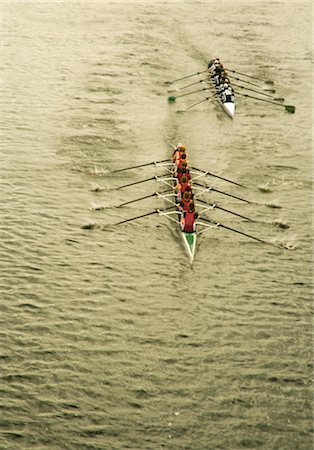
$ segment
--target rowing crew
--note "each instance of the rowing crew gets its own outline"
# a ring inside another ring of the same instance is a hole
[[[228,79],[228,74],[223,65],[218,58],[213,58],[208,64],[208,69],[215,84],[216,90],[218,94],[222,99],[223,103],[228,102],[234,102],[234,93],[233,89],[230,84],[229,77]]]
[[[196,226],[195,222],[199,214],[195,210],[195,205],[193,199],[194,195],[192,191],[190,171],[188,165],[188,157],[185,146],[179,143],[174,150],[172,157],[172,161],[174,165],[174,169],[173,173],[177,183],[174,187],[176,194],[176,201],[178,208],[178,212],[181,216],[180,221],[181,230],[186,233],[192,233],[196,231]]]

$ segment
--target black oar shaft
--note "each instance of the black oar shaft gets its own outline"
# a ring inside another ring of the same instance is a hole
[[[187,85],[181,87],[180,90],[181,90],[194,85],[200,83],[205,82],[203,81],[207,81],[206,79],[203,79],[199,80],[193,83],[191,83]]]
[[[128,219],[115,223],[113,226],[119,225],[133,221],[141,218],[146,217],[151,215],[156,214],[160,211],[159,210],[155,210],[155,211],[148,213],[144,214]]]
[[[256,84],[246,80],[240,79],[234,76],[230,75],[228,75],[228,79],[229,78],[242,82],[243,82],[250,85],[258,88],[262,88],[262,87]]]
[[[165,160],[156,161],[148,163],[132,166],[115,170],[109,173],[111,173],[111,174],[120,172],[133,169],[139,168],[152,165],[157,164],[164,162],[169,161],[169,159],[165,159]]]
[[[145,199],[150,198],[157,195],[156,191],[155,193],[148,195],[132,200],[125,202],[119,205],[118,207],[122,207],[127,205],[129,204],[136,203],[134,202],[140,201]]]
[[[241,187],[245,188],[247,187],[241,184],[231,180],[212,173],[208,171],[204,171],[195,167],[191,167],[192,170],[196,170],[207,175],[215,177],[223,180]]]
[[[217,226],[217,227],[221,227],[228,230],[242,235],[257,241],[261,243],[272,245],[275,245],[271,243],[256,237],[248,234],[227,226],[211,220],[204,218],[200,219],[203,220],[206,222],[211,223]]]
[[[264,82],[264,83],[269,84],[274,84],[273,81],[269,80],[264,80],[260,78],[243,73],[242,73],[238,71],[233,70],[226,68],[227,71],[241,75],[249,78]]]
[[[238,95],[245,96],[243,97],[251,98],[256,100],[265,102],[276,105],[277,106],[283,107],[285,108],[287,112],[294,113],[295,111],[295,107],[292,105],[286,105],[282,104],[272,101],[265,99],[263,99],[253,96],[237,92],[234,92]]]
[[[252,219],[243,215],[239,214],[235,212],[224,208],[216,204],[214,204],[208,203],[204,201],[199,199],[198,201],[203,204],[219,209],[223,211],[239,217],[252,222],[254,222],[256,221]]]
[[[172,206],[162,209],[157,209],[151,212],[147,213],[137,216],[121,221],[114,224],[112,226],[120,225],[126,223],[146,217],[154,214],[158,214],[161,212],[169,210],[174,208],[174,206]]]
[[[247,90],[248,91],[254,92],[272,99],[274,98],[270,95],[266,93],[260,91],[254,90],[256,89],[249,88],[239,85],[237,85],[233,84],[234,87]]]
[[[183,110],[184,111],[186,111],[201,103],[206,102],[204,101],[209,100],[213,98],[214,97],[206,97],[206,98],[202,100],[191,105]]]
[[[190,95],[195,93],[208,90],[208,88],[204,88],[190,92],[186,93],[187,94],[182,94],[175,97],[177,98]]]
[[[143,183],[147,181],[150,181],[156,179],[156,176],[152,177],[142,180],[134,182],[121,186],[117,188],[118,190],[121,189],[135,185]]]
[[[207,189],[230,197],[233,198],[237,199],[246,203],[255,203],[248,200],[228,193],[211,187],[207,187],[199,183],[194,182],[194,184],[203,188],[204,188],[205,191]]]
[[[246,203],[254,203],[250,201],[234,195],[218,190],[214,188],[211,188],[212,191],[223,194],[224,195],[229,196],[229,197],[237,199]]]
[[[175,82],[183,80],[189,78],[193,76],[199,75],[208,71],[207,68],[206,70],[200,71],[183,77],[170,81],[164,82],[167,84],[173,84]]]
[[[231,214],[239,217],[252,222],[254,222],[256,221],[252,219],[243,215],[239,214],[235,212],[224,208],[217,205],[215,205],[216,208]]]
[[[271,243],[256,237],[240,231],[230,227],[220,224],[217,226],[221,226],[221,227],[226,229],[237,233],[255,240],[262,243],[273,245]]]

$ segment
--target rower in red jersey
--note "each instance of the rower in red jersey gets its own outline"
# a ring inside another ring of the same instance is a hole
[[[183,165],[181,169],[179,168],[178,167],[176,178],[177,176],[178,182],[180,182],[182,177],[185,176],[188,180],[190,183],[191,177],[190,172],[186,164],[184,165]]]
[[[177,184],[174,189],[178,192],[178,200],[180,201],[184,192],[188,191],[192,191],[191,186],[187,178],[188,177],[182,176],[181,180]]]
[[[179,207],[181,211],[187,211],[190,205],[192,201],[193,203],[193,195],[192,191],[186,191],[182,196],[182,198],[180,202],[180,207]]]
[[[192,233],[196,231],[196,224],[195,222],[198,216],[198,214],[195,210],[194,202],[192,200],[189,205],[188,210],[182,212],[181,217],[180,223],[181,227],[181,230],[186,233]]]

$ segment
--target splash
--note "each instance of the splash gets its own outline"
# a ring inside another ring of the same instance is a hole
[[[296,236],[289,236],[291,237],[274,238],[270,243],[280,248],[283,248],[289,250],[294,250],[298,248]]]
[[[290,227],[286,222],[279,219],[276,219],[276,220],[272,222],[272,226],[273,225],[279,228],[284,229],[289,229]]]
[[[91,183],[91,190],[94,192],[101,192],[105,190],[105,188],[104,187],[99,185],[96,183]]]
[[[269,208],[276,209],[280,209],[282,208],[276,200],[273,200],[273,201],[269,203],[265,203],[265,206]]]
[[[88,222],[80,227],[83,229],[90,230],[94,229],[99,228],[99,226],[96,222],[92,221],[90,222]]]
[[[90,175],[95,176],[103,176],[109,172],[103,169],[104,168],[99,168],[95,166],[93,170],[92,168],[89,172]]]
[[[272,189],[270,188],[268,183],[265,183],[260,185],[256,188],[261,192],[266,193],[271,193],[272,191]]]
[[[90,209],[97,211],[103,210],[108,208],[110,207],[109,205],[105,205],[101,204],[91,203]]]

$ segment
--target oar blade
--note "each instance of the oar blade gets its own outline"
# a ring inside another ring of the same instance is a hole
[[[291,105],[282,105],[285,106],[285,109],[287,112],[292,114],[295,113],[295,106]]]

